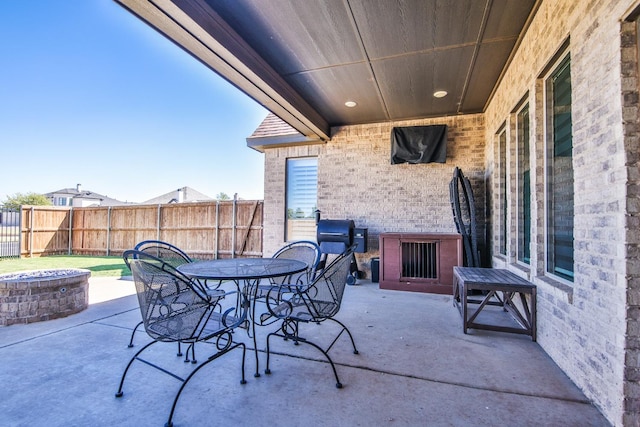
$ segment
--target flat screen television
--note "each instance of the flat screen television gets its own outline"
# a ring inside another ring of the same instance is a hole
[[[431,125],[427,126],[393,127],[391,133],[391,164],[395,164],[408,163],[412,164],[427,163],[446,163],[446,157],[447,131],[447,125]]]

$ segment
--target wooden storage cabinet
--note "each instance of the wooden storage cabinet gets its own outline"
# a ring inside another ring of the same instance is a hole
[[[462,266],[463,258],[461,234],[431,233],[380,233],[380,289],[387,289],[444,294],[453,294],[453,266]]]

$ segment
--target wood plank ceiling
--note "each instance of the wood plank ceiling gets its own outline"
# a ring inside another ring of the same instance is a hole
[[[326,137],[330,126],[367,123],[483,112],[530,18],[537,11],[538,0],[201,0],[118,0],[123,4],[255,99],[306,135],[313,134]],[[223,66],[216,65],[190,43],[185,43],[174,30],[162,29],[167,16],[211,51],[216,52],[216,45],[224,46],[224,53],[215,53],[225,59]],[[149,3],[161,10],[163,15],[140,13],[141,3]],[[440,99],[433,96],[435,91],[446,91],[447,95]],[[348,100],[358,104],[352,108],[345,106]]]

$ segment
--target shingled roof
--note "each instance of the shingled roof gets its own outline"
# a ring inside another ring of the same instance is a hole
[[[202,193],[197,191],[190,187],[183,187],[178,189],[154,198],[147,200],[141,204],[163,204],[176,203],[195,202],[210,201],[214,199]]]
[[[272,113],[269,113],[258,127],[249,138],[259,138],[280,136],[289,135],[298,135],[302,138],[302,134],[300,133],[288,124]]]
[[[44,196],[51,200],[56,197],[70,197],[76,199],[82,199],[84,202],[89,203],[94,202],[89,206],[116,206],[125,205],[130,203],[111,198],[102,194],[90,191],[82,190],[81,186],[79,183],[76,188],[65,188],[44,194]],[[90,205],[82,204],[88,206]]]
[[[273,113],[269,113],[255,131],[246,140],[248,146],[260,152],[264,152],[264,148],[271,148],[284,146],[315,144],[324,143],[324,141],[317,139],[311,139],[306,137],[281,119]]]

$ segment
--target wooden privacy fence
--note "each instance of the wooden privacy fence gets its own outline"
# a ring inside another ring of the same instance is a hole
[[[132,205],[105,207],[77,207],[71,208],[47,206],[23,206],[21,213],[22,218],[21,241],[21,256],[33,257],[64,254],[81,255],[121,255],[123,251],[133,248],[138,242],[149,239],[162,240],[178,246],[194,258],[203,259],[242,257],[262,257],[263,215],[263,201],[228,200],[224,201],[154,205]]]

